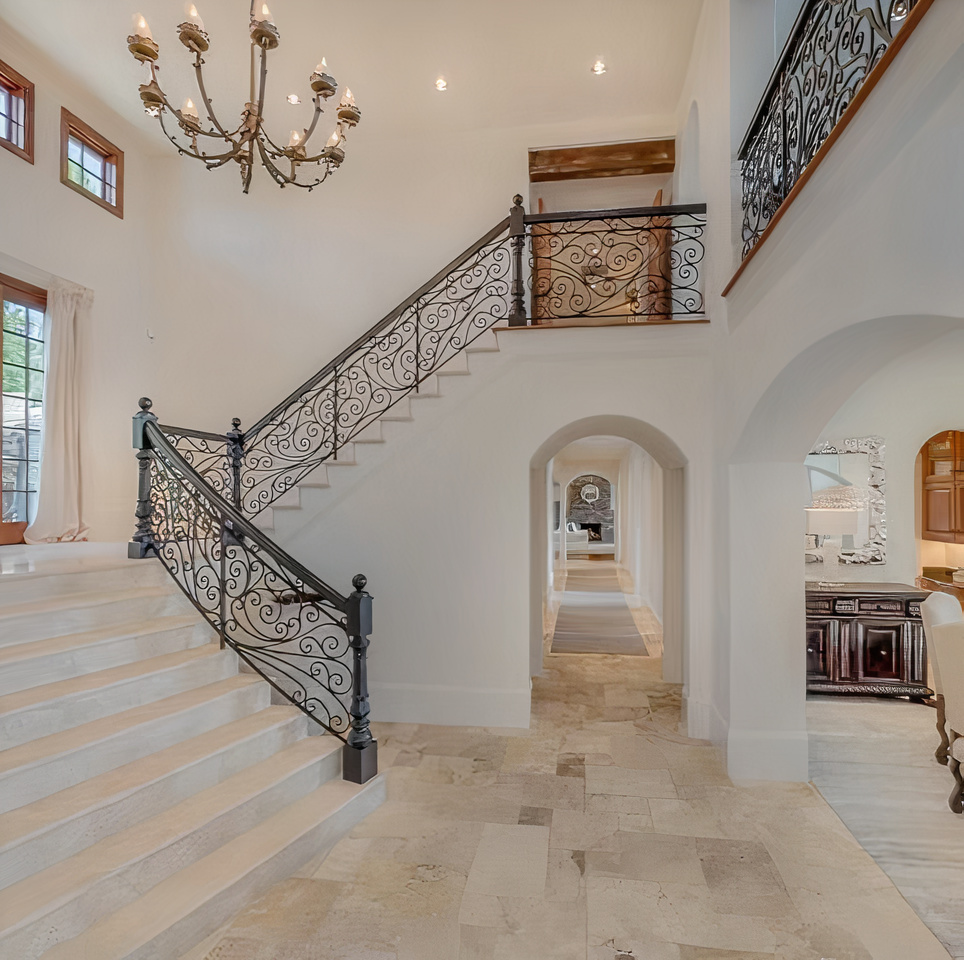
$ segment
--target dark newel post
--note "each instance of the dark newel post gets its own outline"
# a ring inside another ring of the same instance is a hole
[[[508,320],[509,326],[526,326],[528,321],[526,314],[524,298],[525,288],[523,277],[523,255],[525,243],[525,214],[522,195],[516,194],[513,199],[513,206],[510,210],[509,229],[512,250],[511,273],[511,286],[510,290],[511,304]]]
[[[232,423],[232,429],[226,433],[228,459],[229,457],[232,482],[232,503],[238,511],[242,512],[241,483],[241,471],[244,452],[244,435],[240,428],[241,422],[239,418],[233,418]]]
[[[369,724],[369,708],[367,678],[367,649],[370,643],[369,637],[372,627],[372,598],[364,589],[367,583],[366,577],[360,574],[353,578],[354,592],[348,597],[347,626],[349,642],[354,654],[353,689],[350,711],[351,728],[343,752],[343,779],[354,783],[363,784],[377,775],[377,742],[372,736]]]
[[[154,539],[151,522],[152,516],[151,491],[151,465],[152,453],[145,435],[145,423],[157,421],[157,416],[151,413],[152,401],[145,397],[139,400],[140,411],[133,416],[133,443],[138,463],[138,497],[135,511],[136,528],[128,548],[128,557],[134,559],[141,559],[153,554]]]

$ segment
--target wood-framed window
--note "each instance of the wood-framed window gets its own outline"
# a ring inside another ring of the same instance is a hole
[[[44,332],[44,315],[46,307],[46,290],[0,274],[0,300],[2,304],[2,326],[0,330],[3,363],[0,399],[0,473],[2,477],[2,513],[0,517],[0,544],[20,543],[34,509],[39,492],[45,365]]]
[[[124,154],[121,150],[67,110],[62,107],[61,134],[61,182],[123,219],[123,194]]]
[[[30,163],[34,163],[34,85],[6,63],[0,60],[0,145]]]

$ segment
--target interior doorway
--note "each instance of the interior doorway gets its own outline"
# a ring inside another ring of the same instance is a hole
[[[577,439],[557,452],[547,469],[562,500],[552,511],[562,525],[549,534],[553,541],[553,562],[549,575],[545,630],[545,653],[662,657],[661,593],[662,589],[662,471],[649,454],[634,442],[618,436],[598,435]]]

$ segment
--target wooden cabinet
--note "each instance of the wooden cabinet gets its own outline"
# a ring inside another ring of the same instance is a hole
[[[923,698],[933,695],[927,685],[927,660],[919,605],[927,593],[908,585],[883,583],[809,583],[806,594],[807,618],[807,691],[825,693],[882,694]]]
[[[964,544],[964,431],[945,431],[929,439],[921,449],[922,471],[921,507],[922,511],[922,539]]]

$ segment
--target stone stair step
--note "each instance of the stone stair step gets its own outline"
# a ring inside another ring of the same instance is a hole
[[[270,685],[259,678],[246,675],[237,675],[227,679],[87,723],[69,730],[0,751],[0,812],[5,812],[57,792],[103,772],[163,749],[189,737],[265,708],[270,703]]]
[[[181,650],[195,648],[209,643],[213,632],[210,626],[194,616],[165,616],[112,625],[105,628],[45,638],[0,648],[0,696],[43,684],[48,684]]]
[[[45,563],[41,569],[18,572],[15,564],[0,574],[0,610],[7,606],[83,592],[108,592],[140,586],[162,586],[168,583],[166,571],[155,559],[131,560],[126,557],[126,545],[116,545],[125,549],[122,555],[119,549],[117,555],[84,560],[83,564],[68,557],[57,563]]]
[[[464,348],[466,353],[500,352],[497,335],[493,329],[488,329]]]
[[[189,601],[170,583],[156,586],[136,587],[118,590],[66,594],[19,603],[9,603],[0,607],[0,646],[23,643],[140,619],[146,623],[158,616],[184,615],[194,610]]]
[[[238,672],[236,655],[229,649],[222,650],[216,641],[201,646],[177,651],[92,673],[85,673],[55,682],[34,686],[0,697],[0,742],[5,749],[146,703],[224,679]]]
[[[159,883],[141,897],[101,919],[76,938],[61,943],[43,954],[44,960],[76,960],[81,957],[102,960],[150,960],[178,956],[208,935],[281,879],[289,876],[305,863],[330,849],[351,827],[376,807],[384,797],[383,774],[362,787],[335,779],[308,794],[220,848]]]
[[[32,960],[60,942],[79,935],[95,921],[139,897],[176,872],[210,854],[341,774],[341,741],[333,737],[307,737],[276,754],[167,809],[149,819],[107,837],[80,852],[0,892],[0,953]]]
[[[170,806],[196,794],[306,737],[309,720],[294,706],[270,706],[265,709],[193,737],[79,783],[72,787],[0,815],[0,887],[5,887],[74,854],[106,836],[141,822]]]

